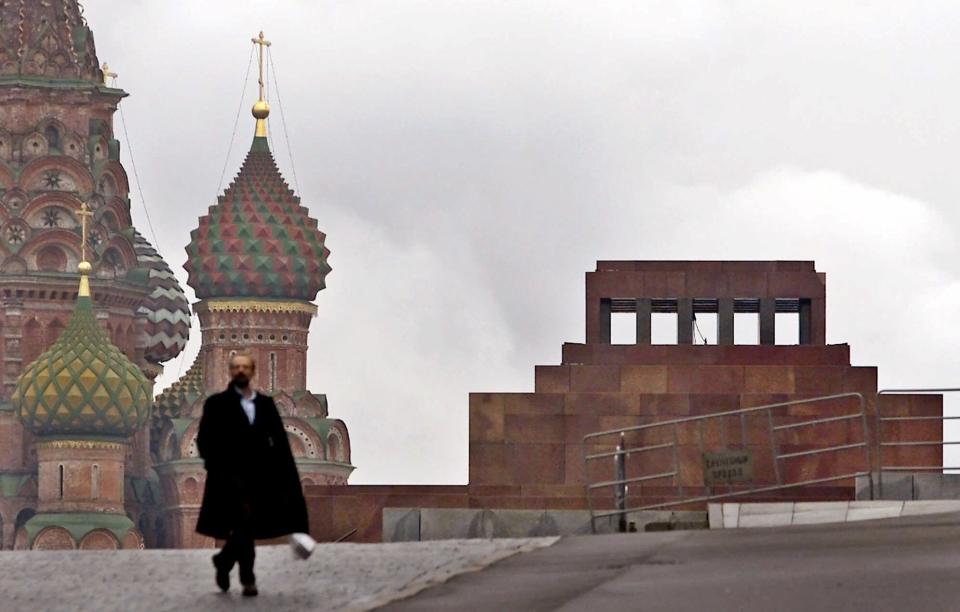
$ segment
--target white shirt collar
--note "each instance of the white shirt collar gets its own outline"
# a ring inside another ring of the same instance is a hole
[[[251,426],[254,422],[255,418],[255,401],[257,394],[255,390],[253,391],[252,395],[248,398],[241,393],[235,386],[234,389],[240,396],[240,402]]]
[[[233,385],[233,390],[240,396],[242,400],[247,400],[252,401],[257,398],[257,394],[256,390],[252,390],[252,394],[248,399],[240,389]]]

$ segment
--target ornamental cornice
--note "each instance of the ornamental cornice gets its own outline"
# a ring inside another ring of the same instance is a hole
[[[66,449],[98,450],[125,451],[128,445],[124,443],[89,440],[51,440],[37,442],[37,448]]]
[[[317,306],[311,303],[298,301],[260,300],[234,299],[227,300],[213,299],[206,299],[198,304],[198,312],[202,309],[211,312],[262,312],[285,313],[301,313],[316,316],[317,312]]]

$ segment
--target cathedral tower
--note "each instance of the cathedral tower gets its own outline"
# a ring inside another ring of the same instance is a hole
[[[93,36],[77,0],[21,0],[0,2],[0,481],[3,485],[0,500],[1,548],[11,547],[15,530],[36,510],[37,446],[14,412],[9,399],[24,369],[58,340],[74,310],[77,290],[75,276],[83,245],[79,212],[81,203],[88,203],[92,213],[86,240],[90,270],[90,309],[114,345],[152,381],[159,373],[162,363],[178,355],[187,341],[190,323],[189,305],[169,267],[132,225],[128,178],[120,159],[120,144],[115,136],[113,116],[126,93],[108,83],[114,74],[100,65]],[[126,459],[127,486],[142,491],[148,490],[151,475],[147,428],[134,434]]]
[[[114,549],[143,547],[143,539],[126,513],[124,502],[125,477],[124,468],[128,439],[142,429],[147,420],[150,406],[150,384],[142,373],[107,337],[99,325],[93,312],[88,275],[93,267],[83,259],[78,266],[81,276],[75,310],[57,342],[26,368],[14,390],[12,401],[24,426],[34,434],[38,463],[38,499],[37,514],[25,522],[16,535],[16,548],[21,549]]]
[[[325,286],[325,279],[330,270],[324,233],[282,177],[268,145],[266,121],[271,111],[263,96],[263,51],[270,43],[261,36],[253,41],[260,49],[260,96],[253,108],[256,137],[236,178],[200,221],[187,247],[189,282],[199,300],[194,307],[200,319],[202,344],[196,361],[184,377],[157,398],[155,425],[156,452],[162,463],[157,467],[165,497],[175,497],[166,523],[171,546],[205,545],[193,531],[205,474],[196,452],[195,437],[204,398],[227,387],[229,357],[242,350],[253,354],[257,361],[256,387],[273,396],[284,421],[304,484],[345,484],[351,471],[348,429],[342,421],[328,418],[326,397],[306,390],[306,363],[309,326],[318,310],[312,301]]]

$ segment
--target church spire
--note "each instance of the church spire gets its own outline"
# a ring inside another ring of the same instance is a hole
[[[252,39],[252,42],[260,47],[258,56],[259,60],[259,97],[252,110],[252,114],[256,119],[256,125],[255,138],[267,138],[266,121],[270,113],[270,109],[269,105],[265,100],[265,83],[264,76],[265,72],[264,57],[264,53],[266,48],[271,46],[271,42],[265,39],[263,31],[261,31],[258,37]]]

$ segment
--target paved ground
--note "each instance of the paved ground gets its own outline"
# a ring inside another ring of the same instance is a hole
[[[310,610],[366,610],[411,594],[463,572],[475,570],[515,554],[554,544],[555,538],[519,540],[480,540],[376,545],[321,544],[308,561],[294,561],[288,547],[257,548],[257,576],[261,594],[255,599],[241,598],[234,569],[232,592],[223,595],[216,589],[210,551],[36,552],[0,552],[0,611],[168,611],[267,610],[274,612]]]
[[[180,551],[0,553],[0,610],[190,611],[195,610],[366,610],[385,605],[386,611],[552,610],[601,612],[607,610],[914,610],[960,610],[960,513],[835,525],[615,535],[561,539],[454,541],[373,545],[339,544],[322,545],[308,562],[295,562],[286,547],[258,548],[258,579],[263,594],[255,600],[243,600],[236,585],[229,595],[219,594],[214,587],[210,551]]]
[[[822,610],[960,610],[960,513],[832,525],[732,530],[635,534],[568,538],[551,547],[507,559],[480,572],[462,575],[404,601],[386,606],[387,611],[551,610],[600,612],[607,610],[681,611]]]

